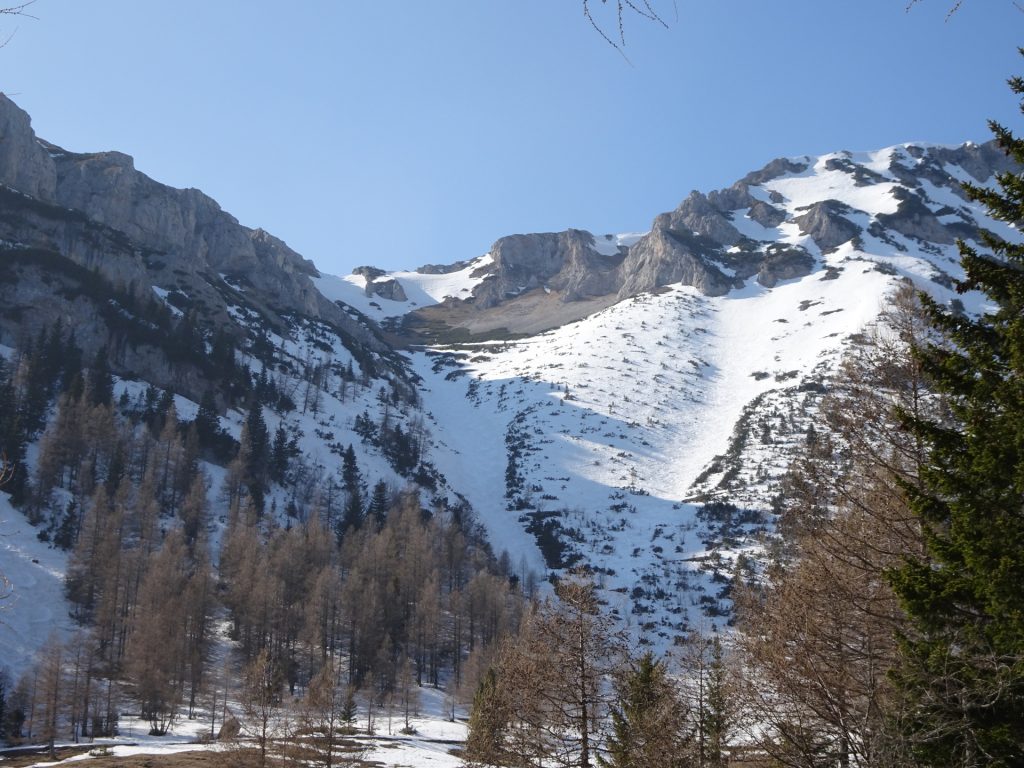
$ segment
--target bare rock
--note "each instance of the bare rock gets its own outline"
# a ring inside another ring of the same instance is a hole
[[[827,252],[852,239],[861,233],[861,228],[845,217],[844,213],[849,213],[851,209],[838,201],[832,199],[818,202],[806,208],[806,213],[793,219],[799,226],[802,233],[809,235],[823,252]]]
[[[730,246],[739,241],[741,235],[726,216],[724,210],[717,207],[708,197],[694,190],[679,206],[675,211],[661,215],[656,218],[652,228],[678,231],[687,230],[695,232],[716,242],[721,245]],[[724,193],[720,193],[717,198],[723,206],[728,198]]]
[[[621,255],[603,256],[594,247],[593,236],[588,232],[572,229],[559,233],[544,233],[508,236],[496,241],[490,251],[492,263],[485,268],[489,274],[474,290],[475,303],[481,308],[487,308],[531,290],[543,287],[562,292],[565,302],[585,297],[606,295],[617,289],[616,269],[622,261]]]
[[[769,181],[791,174],[798,174],[807,170],[811,165],[807,162],[802,162],[785,158],[778,158],[771,161],[760,170],[748,174],[740,181],[751,186],[757,186]]]
[[[368,280],[364,290],[366,297],[378,296],[392,301],[403,302],[407,301],[407,296],[402,286],[398,280],[393,278],[388,278],[384,280]]]
[[[371,266],[358,266],[352,270],[352,274],[365,277],[369,282],[385,275],[385,271],[379,268]]]
[[[656,228],[633,246],[621,267],[622,285],[618,294],[619,298],[626,298],[658,287],[680,282],[695,287],[706,295],[714,296],[726,294],[736,283],[710,262],[709,256],[717,254],[714,242],[689,232]]]
[[[786,214],[784,210],[775,207],[763,201],[755,201],[750,207],[748,215],[752,220],[769,229],[779,226],[786,218]]]
[[[36,198],[49,201],[53,199],[56,186],[56,171],[54,161],[46,147],[37,140],[32,130],[29,116],[7,97],[0,92],[0,183]]]
[[[945,245],[953,244],[956,240],[956,235],[945,226],[925,203],[919,195],[897,186],[893,191],[894,196],[900,201],[897,210],[894,214],[878,214],[875,219],[885,228],[899,233],[909,238]]]
[[[815,265],[815,259],[804,249],[793,246],[769,247],[768,251],[760,266],[757,276],[757,282],[766,287],[774,287],[779,281],[804,277],[811,273]]]

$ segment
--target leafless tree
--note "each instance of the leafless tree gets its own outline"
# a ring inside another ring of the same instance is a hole
[[[346,685],[343,670],[329,659],[311,681],[305,698],[300,708],[295,753],[303,763],[317,765],[327,768],[343,768],[360,764],[365,753],[351,737],[353,727],[349,720],[355,707],[352,690]]]
[[[242,694],[240,702],[241,710],[240,715],[241,733],[256,742],[258,752],[258,767],[263,768],[267,765],[269,753],[275,742],[288,734],[289,724],[282,707],[283,676],[267,650],[263,649],[245,669]]]
[[[474,742],[486,747],[473,758],[483,762],[529,766],[551,765],[566,768],[593,768],[601,751],[613,692],[608,682],[627,657],[625,639],[615,631],[609,618],[601,613],[594,585],[588,577],[577,574],[564,576],[555,590],[559,599],[546,601],[525,619],[519,638],[509,644],[501,656],[487,703],[490,714],[482,720],[497,733],[496,739],[486,734],[473,734]]]
[[[821,412],[831,431],[818,437],[799,468],[780,525],[789,540],[777,566],[769,570],[765,585],[739,591],[738,600],[746,675],[744,695],[752,740],[780,764],[811,767],[829,761],[838,765],[899,766],[906,755],[892,725],[900,718],[900,703],[888,674],[897,662],[897,638],[905,628],[902,611],[885,575],[909,553],[920,552],[922,536],[901,489],[917,482],[918,469],[927,458],[913,436],[900,429],[896,413],[943,413],[943,403],[927,391],[911,347],[927,330],[911,290],[899,292],[884,322],[848,360]]]
[[[25,2],[15,5],[0,8],[0,15],[21,16],[31,18],[36,18],[29,15],[25,9],[34,4],[35,0],[27,0]],[[0,47],[5,46],[10,40],[14,33],[12,32],[0,41]]]
[[[621,53],[626,43],[625,28],[625,20],[628,15],[634,15],[668,28],[668,25],[649,0],[600,0],[600,5],[609,9],[606,15],[616,27],[616,31],[610,34],[606,30],[608,23],[602,23],[595,17],[595,13],[600,13],[594,0],[582,0],[582,9],[585,18],[604,40]]]

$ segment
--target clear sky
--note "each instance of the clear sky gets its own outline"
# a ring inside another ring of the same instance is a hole
[[[953,143],[987,140],[987,118],[1020,123],[1016,100],[1005,86],[1006,77],[1024,72],[1024,13],[1009,0],[968,0],[947,20],[953,0],[922,0],[908,10],[904,0],[650,0],[670,27],[626,17],[624,59],[586,23],[579,0],[39,0],[29,9],[36,20],[0,17],[0,34],[16,33],[0,51],[0,88],[31,114],[38,135],[74,151],[120,150],[136,157],[136,167],[165,184],[203,189],[245,224],[271,231],[327,272],[343,274],[364,263],[395,269],[476,257],[501,235],[577,227],[600,233],[646,230],[655,214],[673,208],[691,191],[724,187],[775,157],[878,148],[906,141]],[[592,0],[596,17],[614,34],[608,6]]]

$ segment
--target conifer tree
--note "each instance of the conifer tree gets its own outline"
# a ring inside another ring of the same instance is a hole
[[[598,763],[605,768],[679,768],[690,764],[687,757],[686,710],[673,683],[668,679],[663,663],[655,659],[651,652],[647,652],[629,666],[616,682],[616,702],[611,709],[611,729],[606,744],[607,756],[599,756]]]
[[[927,297],[923,298],[932,322],[947,342],[919,347],[918,356],[936,391],[948,398],[951,418],[941,422],[906,416],[906,425],[930,450],[929,460],[921,469],[921,487],[906,487],[910,504],[924,531],[924,553],[912,555],[890,574],[911,626],[903,638],[897,680],[910,708],[903,727],[921,765],[1019,765],[1024,751],[1024,418],[1024,244],[981,231],[985,254],[963,241],[959,245],[965,278],[957,283],[958,292],[981,291],[991,304],[979,318],[948,312]],[[984,205],[991,216],[1016,226],[1024,219],[1024,178],[1018,170],[997,174],[998,190],[967,185],[966,195]],[[1024,142],[995,122],[989,124],[1000,146],[1018,166],[1024,163]],[[1009,82],[1015,94],[1024,96],[1024,78],[1016,77]]]
[[[378,531],[383,528],[386,522],[389,508],[389,494],[387,485],[384,480],[380,480],[374,485],[368,511],[368,515],[373,518],[374,523]]]
[[[87,390],[89,394],[89,400],[92,405],[98,405],[109,406],[113,400],[113,383],[107,359],[107,347],[102,347],[95,355],[87,380]]]
[[[337,532],[339,543],[349,530],[358,530],[361,526],[364,518],[363,497],[363,483],[354,450],[351,443],[343,454],[343,467],[342,472],[343,488],[347,495],[344,510],[341,518],[338,523]]]

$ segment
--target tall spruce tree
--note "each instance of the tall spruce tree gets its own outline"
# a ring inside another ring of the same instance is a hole
[[[956,285],[959,292],[979,291],[989,300],[989,309],[977,318],[948,312],[926,297],[922,300],[945,343],[926,345],[916,351],[935,391],[948,400],[949,418],[940,423],[905,415],[906,426],[929,450],[929,458],[920,471],[920,487],[907,486],[908,499],[924,533],[925,548],[891,573],[892,583],[911,624],[901,641],[901,662],[895,678],[906,698],[909,713],[901,725],[921,765],[999,766],[1020,765],[1024,759],[1024,384],[1024,243],[981,231],[985,254],[963,241],[959,245],[965,278]],[[984,205],[992,217],[1016,226],[1024,219],[1024,143],[1000,124],[989,123],[999,145],[1019,167],[997,175],[998,190],[966,185],[966,195]],[[1014,94],[1024,95],[1024,77],[1009,80]]]
[[[663,664],[648,651],[631,664],[616,680],[616,702],[611,708],[611,729],[606,742],[607,756],[598,756],[598,764],[604,768],[681,768],[692,764],[687,726],[687,712],[674,682],[669,679]]]

